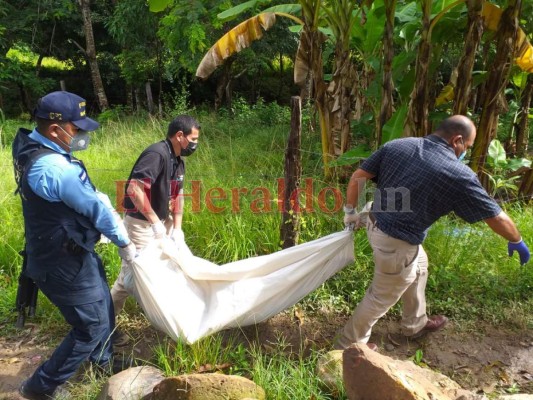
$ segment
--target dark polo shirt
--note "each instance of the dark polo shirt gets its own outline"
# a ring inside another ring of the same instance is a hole
[[[134,166],[129,177],[123,204],[127,215],[142,220],[146,220],[142,213],[136,209],[133,203],[127,193],[128,186],[132,180],[143,181],[145,192],[155,213],[156,213],[160,220],[164,220],[168,217],[170,200],[175,198],[183,187],[185,171],[185,164],[180,157],[176,157],[171,143],[167,139],[150,146],[141,153]]]

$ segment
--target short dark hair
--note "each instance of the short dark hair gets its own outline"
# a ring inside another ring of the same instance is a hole
[[[193,117],[186,115],[180,115],[175,118],[169,123],[167,134],[167,138],[173,137],[177,131],[182,131],[186,137],[191,134],[193,128],[200,130],[200,125]]]
[[[49,128],[52,124],[59,125],[64,128],[66,124],[66,122],[59,121],[55,121],[41,118],[34,116],[34,119],[37,127],[37,131],[42,134],[45,134]]]
[[[447,118],[440,123],[436,130],[437,134],[442,137],[448,139],[456,135],[462,135],[464,139],[468,139],[472,135],[473,131],[473,124],[471,120],[467,117],[459,115],[454,115],[454,116]]]

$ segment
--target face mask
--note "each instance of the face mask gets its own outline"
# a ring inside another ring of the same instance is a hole
[[[68,144],[59,139],[62,143],[70,149],[69,153],[70,152],[86,150],[88,147],[90,139],[89,132],[87,131],[79,130],[77,134],[73,137],[60,126],[59,127],[65,134],[71,138],[70,144]]]
[[[186,148],[181,150],[181,152],[180,156],[188,156],[194,153],[194,152],[197,148],[198,144],[190,141],[189,142]]]
[[[457,157],[458,160],[461,161],[465,158],[467,152],[466,149],[458,156]],[[461,137],[461,143],[462,141],[463,148],[465,148],[464,141]]]

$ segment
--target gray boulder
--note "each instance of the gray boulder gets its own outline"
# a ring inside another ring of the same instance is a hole
[[[98,400],[146,400],[151,399],[153,388],[165,378],[161,370],[151,366],[138,366],[123,371],[111,377],[103,387],[98,397]]]

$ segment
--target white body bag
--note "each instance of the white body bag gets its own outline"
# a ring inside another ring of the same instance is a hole
[[[157,328],[176,340],[180,338],[190,343],[226,328],[250,325],[263,321],[296,303],[341,269],[354,260],[352,231],[343,231],[267,255],[250,258],[222,265],[218,265],[193,255],[184,241],[178,246],[167,237],[148,246],[129,266],[125,266],[125,285],[143,309],[148,320]]]

